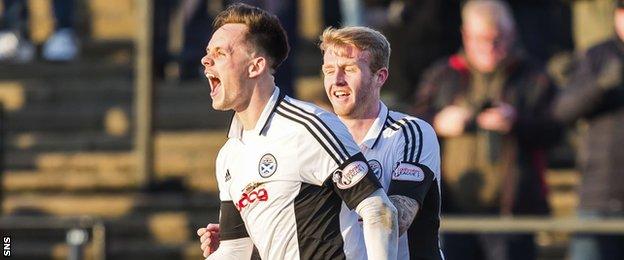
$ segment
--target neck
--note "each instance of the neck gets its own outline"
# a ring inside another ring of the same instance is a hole
[[[269,100],[274,90],[275,85],[272,79],[272,75],[266,75],[262,77],[257,81],[252,84],[253,91],[248,105],[245,109],[236,112],[236,115],[243,125],[244,130],[249,130],[254,129],[256,125],[258,120]]]
[[[376,119],[378,115],[380,110],[380,106],[378,102],[373,106],[368,106],[369,108],[363,116],[358,117],[354,118],[344,117],[340,117],[340,119],[347,127],[354,139],[357,144],[361,144],[363,140],[373,124]]]

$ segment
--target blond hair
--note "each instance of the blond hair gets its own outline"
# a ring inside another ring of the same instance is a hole
[[[368,27],[356,26],[349,26],[340,29],[329,27],[325,29],[320,38],[321,41],[320,48],[323,53],[332,47],[344,47],[352,45],[363,51],[368,51],[371,55],[370,65],[369,66],[372,72],[375,72],[382,68],[389,68],[389,59],[391,51],[390,44],[384,35],[377,31]]]

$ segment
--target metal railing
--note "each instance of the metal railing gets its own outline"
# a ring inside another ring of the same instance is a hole
[[[481,217],[477,216],[444,216],[441,222],[441,232],[454,233],[532,233],[542,231],[564,232],[575,233],[618,234],[624,234],[624,219],[595,219],[589,220],[572,217],[568,218],[538,217],[497,217],[485,216]]]

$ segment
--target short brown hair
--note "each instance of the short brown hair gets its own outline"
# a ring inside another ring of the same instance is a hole
[[[246,25],[249,30],[246,36],[246,40],[256,48],[260,48],[260,51],[269,56],[271,64],[271,68],[275,70],[287,57],[290,49],[286,33],[276,16],[256,7],[240,3],[228,6],[225,10],[218,14],[214,21],[213,30],[215,31],[225,24],[237,23]]]
[[[371,54],[370,68],[373,73],[380,69],[389,67],[389,59],[391,51],[390,44],[384,35],[377,31],[368,27],[356,26],[350,26],[338,29],[331,27],[326,28],[320,38],[321,42],[320,47],[323,53],[331,46],[342,46],[353,45],[363,51],[369,51]]]

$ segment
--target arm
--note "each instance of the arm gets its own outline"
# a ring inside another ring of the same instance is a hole
[[[224,259],[228,260],[230,259],[234,260],[241,259],[250,259],[253,248],[253,244],[247,233],[245,226],[239,213],[236,209],[232,201],[221,201],[220,222],[220,231],[218,235],[221,240],[217,250],[210,254],[207,259]]]
[[[556,118],[564,122],[570,123],[581,118],[589,116],[601,108],[605,104],[605,100],[612,96],[613,89],[620,85],[622,81],[621,76],[622,64],[618,61],[612,60],[604,65],[604,69],[596,69],[597,73],[592,69],[591,56],[585,58],[576,72],[570,84],[561,94],[557,99],[555,105],[554,114]]]
[[[207,260],[218,259],[231,260],[250,259],[252,254],[253,248],[253,243],[249,237],[242,238],[222,241],[219,247],[215,252],[211,254],[206,258]]]
[[[426,194],[430,192],[431,185],[437,185],[436,180],[439,176],[440,160],[439,151],[439,147],[435,133],[431,126],[423,121],[415,120],[410,121],[416,130],[422,131],[422,135],[409,136],[400,139],[396,146],[402,149],[395,149],[395,158],[397,167],[393,171],[388,192],[390,200],[392,201],[398,212],[399,235],[403,235],[412,225],[420,209],[424,205]],[[422,154],[417,152],[405,154],[405,151],[422,151]]]
[[[378,189],[357,205],[356,212],[362,217],[363,223],[364,238],[367,250],[368,259],[396,259],[398,248],[398,234],[397,213],[396,209],[392,204],[383,189]]]
[[[253,248],[253,244],[248,234],[242,218],[239,212],[235,206],[229,193],[229,183],[226,177],[227,173],[227,142],[217,155],[216,164],[216,177],[219,190],[219,197],[221,201],[220,206],[219,225],[216,229],[216,236],[221,240],[217,250],[213,252],[203,242],[207,242],[204,236],[208,234],[209,239],[215,228],[210,226],[203,230],[198,230],[198,235],[202,237],[200,241],[202,244],[201,248],[204,253],[204,257],[208,257],[208,259],[225,259],[227,260],[250,259]]]
[[[418,202],[414,199],[401,195],[392,195],[388,197],[397,210],[399,236],[403,235],[408,229],[412,223],[418,212],[419,206]]]

